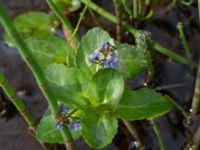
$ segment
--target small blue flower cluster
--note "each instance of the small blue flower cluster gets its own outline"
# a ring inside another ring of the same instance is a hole
[[[57,120],[55,121],[55,125],[56,125],[58,129],[62,129],[64,127],[64,123]]]
[[[103,63],[102,63],[104,68],[108,68],[109,67],[114,68],[118,68],[119,66],[120,59],[118,58],[115,52],[112,52],[111,55],[110,59],[103,61]]]
[[[69,131],[76,130],[80,131],[82,129],[81,126],[81,120],[78,118],[70,122],[69,126],[68,127]]]
[[[79,130],[77,131],[81,130],[81,120],[78,118],[72,118],[71,116],[67,116],[68,110],[69,112],[69,106],[67,105],[62,105],[64,104],[60,105],[60,112],[61,114],[57,118],[55,122],[55,126],[56,125],[58,129],[63,129],[64,126],[68,124],[68,128],[70,131],[75,130]]]
[[[93,54],[90,55],[89,58],[90,61],[98,61],[100,52],[98,51],[100,50],[96,49]]]
[[[60,110],[61,114],[66,114],[68,112],[69,108],[69,106],[68,105],[64,105],[60,107]]]
[[[118,54],[114,51],[117,49],[108,42],[107,42],[103,44],[100,50],[96,49],[89,57],[89,59],[91,62],[95,62],[103,66],[103,68],[118,68],[119,66],[120,59],[119,58],[117,55]]]

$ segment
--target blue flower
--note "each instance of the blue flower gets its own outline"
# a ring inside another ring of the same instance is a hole
[[[94,52],[94,53],[89,56],[89,60],[92,61],[98,60],[99,54],[99,50],[96,49]]]
[[[63,114],[64,114],[68,112],[69,108],[69,106],[67,105],[61,105],[60,111],[62,115]]]
[[[61,122],[57,121],[55,121],[55,125],[56,125],[58,129],[62,129],[63,128],[63,124]]]
[[[108,49],[110,44],[108,43],[110,42],[105,42],[102,46],[101,48],[104,50],[107,50]]]
[[[110,67],[113,68],[118,68],[119,66],[117,62],[110,61],[109,64]]]
[[[118,68],[119,66],[120,59],[118,58],[116,53],[114,52],[111,53],[111,58],[102,62],[103,67],[106,68],[110,67],[113,68]]]
[[[76,120],[71,121],[68,128],[69,128],[69,131],[76,130],[80,131],[82,129],[81,126],[81,120],[80,119],[76,119]]]
[[[117,55],[114,51],[113,53],[112,51],[111,58],[113,58],[113,59],[117,57]]]
[[[109,66],[109,62],[110,61],[106,60],[102,62],[102,64],[104,68],[108,68]]]

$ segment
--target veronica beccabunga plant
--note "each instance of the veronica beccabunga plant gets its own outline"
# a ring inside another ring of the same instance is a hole
[[[129,121],[152,118],[158,117],[170,111],[173,107],[169,97],[161,94],[152,89],[145,87],[133,91],[125,84],[125,80],[130,77],[133,77],[145,70],[152,71],[151,47],[152,47],[151,37],[149,33],[144,31],[138,31],[136,35],[136,45],[130,45],[126,43],[119,43],[113,40],[107,32],[100,28],[96,27],[88,31],[86,35],[82,37],[81,41],[77,49],[73,48],[62,39],[58,37],[50,29],[43,26],[51,26],[51,20],[49,15],[43,15],[47,21],[34,23],[27,26],[22,27],[23,22],[31,16],[37,17],[39,12],[33,12],[22,16],[18,16],[14,23],[17,29],[19,29],[21,35],[25,40],[30,52],[47,81],[51,95],[51,101],[49,101],[49,107],[44,114],[37,127],[36,134],[37,138],[44,142],[57,143],[63,143],[67,140],[76,140],[82,136],[89,145],[94,148],[102,148],[111,143],[117,132],[118,128],[118,119],[128,120]],[[4,35],[8,42],[16,47],[18,40],[13,41],[9,34]],[[32,34],[23,32],[32,29]],[[51,109],[56,106],[57,113]],[[67,135],[73,138],[66,139]],[[65,131],[68,133],[63,133]]]
[[[44,71],[46,77],[49,83],[52,93],[54,93],[56,99],[60,101],[64,104],[71,105],[77,110],[72,116],[81,119],[75,123],[78,129],[79,130],[71,130],[74,140],[82,136],[83,136],[87,143],[94,148],[102,148],[111,142],[117,132],[118,124],[117,119],[136,120],[161,116],[171,110],[172,106],[168,97],[156,92],[152,89],[146,88],[142,88],[133,92],[129,87],[125,85],[124,81],[127,77],[134,76],[151,66],[151,57],[149,47],[147,44],[151,44],[150,39],[150,34],[140,31],[138,32],[137,45],[133,46],[128,44],[123,44],[115,43],[113,39],[109,35],[109,34],[100,28],[93,28],[83,37],[74,57],[76,67],[67,67],[67,65],[60,63],[49,64]],[[49,142],[49,137],[56,137],[51,139],[51,142],[62,142],[62,138],[58,131],[54,126],[54,122],[49,120],[53,124],[47,123],[46,115],[45,115],[38,128],[37,136],[44,141]],[[45,134],[49,128],[51,124],[53,132],[49,134]],[[67,125],[71,125],[69,121]]]

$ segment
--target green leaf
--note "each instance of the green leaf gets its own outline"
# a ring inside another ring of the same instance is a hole
[[[87,143],[92,147],[95,148],[99,148],[99,149],[104,147],[110,143],[112,142],[112,140],[116,134],[117,133],[118,123],[116,119],[108,115],[98,115],[94,113],[89,113],[84,117],[83,122],[83,124],[82,135]]]
[[[82,72],[82,71],[76,68],[68,68],[65,66],[61,64],[51,64],[53,65],[49,65],[45,70],[45,77],[47,78],[51,90],[59,101],[63,101],[61,102],[72,104],[83,109],[87,106],[88,103],[86,99],[82,98],[82,91],[85,90],[85,86],[87,86],[88,82],[88,80]]]
[[[44,142],[55,143],[64,143],[64,140],[60,132],[57,128],[53,119],[51,115],[43,115],[45,116],[41,119],[40,123],[37,128],[36,133],[37,138]]]
[[[123,93],[124,87],[124,81],[122,76],[116,70],[112,69],[101,69],[103,70],[99,70],[93,77],[90,84],[89,84],[87,92],[85,93],[88,98],[93,105],[96,106],[97,106],[101,104],[108,104],[112,106],[113,107],[117,105]]]
[[[85,74],[90,76],[92,74],[96,73],[99,67],[98,65],[91,62],[90,63],[89,56],[89,55],[93,53],[95,50],[96,49],[100,49],[103,43],[108,42],[113,43],[113,41],[107,32],[100,28],[96,27],[87,32],[87,33],[82,39],[77,51],[76,63],[78,67],[82,69],[85,73]]]
[[[49,108],[45,111],[45,113],[38,126],[36,132],[36,137],[42,141],[44,142],[53,143],[64,143],[64,140],[58,128],[56,127],[55,122],[53,118]],[[74,140],[79,139],[81,135],[81,131],[74,130],[73,129],[71,133]]]
[[[118,51],[118,55],[121,61],[120,60],[119,70],[123,75],[125,78],[132,77],[143,71],[145,66],[143,65],[143,61],[138,54],[137,50],[134,46],[127,44],[119,44],[118,46],[117,44]]]
[[[63,11],[72,12],[78,10],[80,8],[81,4],[80,0],[53,0],[56,5],[59,9],[59,10]]]
[[[142,88],[138,90],[134,91],[132,91],[128,88],[126,88],[121,100],[116,109],[113,113],[113,115],[122,119],[131,120],[137,120],[149,118],[153,118],[158,117],[168,112],[172,109],[173,106],[169,99],[171,99],[170,98],[159,93],[152,89],[146,88]]]
[[[73,48],[60,38],[56,37],[52,35],[47,36],[43,35],[39,35],[41,36],[34,36],[26,40],[27,43],[34,57],[42,68],[44,68],[48,66],[49,64],[56,63],[64,64],[69,67],[71,67],[75,66],[75,56]]]
[[[137,40],[137,44],[135,48],[134,46],[124,43],[125,44],[119,44],[117,45],[118,53],[118,57],[119,57],[121,61],[120,60],[119,70],[123,75],[126,78],[132,77],[145,70],[146,69],[150,69],[152,64],[152,61],[149,46],[150,43],[146,42],[145,40],[146,36],[145,35],[142,39],[137,33],[138,36],[136,40]]]
[[[30,37],[34,35],[39,35],[43,34],[48,35],[52,35],[54,32],[55,31],[51,29],[53,29],[55,25],[53,25],[53,21],[54,21],[53,17],[49,15],[46,13],[38,11],[31,11],[18,15],[14,20],[14,24],[17,30],[25,39]],[[7,43],[11,45],[15,45],[12,39],[13,38],[6,34],[5,33],[4,37]]]
[[[51,16],[46,13],[37,11],[29,11],[31,12],[26,12],[28,13],[21,14],[14,19],[14,23],[17,29],[19,29],[19,31],[23,33],[23,32],[26,33],[31,32],[31,30],[35,30],[33,29],[40,30],[50,30],[52,27],[52,23]]]

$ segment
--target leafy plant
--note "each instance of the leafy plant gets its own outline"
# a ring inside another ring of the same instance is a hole
[[[139,49],[149,36],[145,36],[142,38],[138,35],[137,45],[135,47],[127,44],[118,44],[115,51],[120,59],[119,64],[119,70],[116,68],[102,66],[101,62],[95,62],[91,61],[89,56],[97,49],[102,49],[102,45],[107,42],[114,44],[114,40],[109,35],[109,34],[100,28],[93,28],[83,37],[77,50],[77,56],[73,55],[77,65],[73,67],[68,67],[66,62],[62,64],[58,64],[55,60],[51,61],[44,71],[50,86],[50,88],[56,99],[66,104],[72,105],[77,109],[83,111],[82,124],[82,135],[89,145],[95,148],[102,148],[111,142],[117,132],[118,124],[116,119],[136,120],[157,117],[162,115],[170,111],[172,107],[169,97],[160,94],[151,89],[146,88],[135,91],[131,91],[127,86],[124,90],[124,79],[127,77],[133,76],[142,71],[151,63],[150,52],[148,49]],[[54,133],[55,127],[52,130],[51,135],[45,134],[48,129],[49,133],[51,130],[50,126],[54,126],[54,121],[48,121],[44,119],[50,118],[45,115],[38,128],[37,136],[43,141],[42,135],[45,135],[45,142],[56,142],[49,137],[57,137],[58,132],[55,132],[55,136],[52,135]],[[39,56],[41,56],[40,52],[33,55],[38,59],[38,62],[40,62]],[[140,35],[146,35],[140,32]],[[42,48],[38,48],[38,50],[43,50]],[[41,45],[36,43],[33,45]],[[69,52],[72,48],[68,48]],[[69,47],[66,43],[66,48]],[[61,138],[61,135],[56,141]],[[61,143],[63,140],[59,140]],[[146,44],[151,44],[147,42]]]
[[[162,47],[151,40],[151,33],[145,31],[132,29],[126,23],[122,23],[135,33],[135,45],[131,45],[127,43],[121,43],[113,39],[106,31],[99,27],[94,27],[85,34],[76,48],[72,47],[71,44],[55,34],[57,25],[53,23],[57,17],[41,12],[31,12],[20,15],[15,18],[13,24],[2,7],[0,7],[0,21],[4,26],[7,32],[4,36],[6,41],[19,49],[21,55],[32,71],[43,93],[48,101],[49,105],[36,129],[36,138],[43,142],[54,143],[65,143],[65,144],[78,139],[82,136],[91,147],[100,149],[110,144],[117,133],[118,129],[119,119],[126,121],[132,121],[159,117],[169,112],[173,107],[172,99],[168,95],[163,95],[154,89],[144,87],[133,90],[124,83],[128,78],[137,76],[139,73],[148,71],[149,75],[154,71],[151,54],[153,47]],[[73,5],[71,11],[77,10],[80,6],[80,1],[76,1],[62,0],[48,0],[50,5],[55,3],[56,5],[52,7],[65,26],[70,25],[64,19],[59,10],[63,11],[65,7]],[[138,8],[133,11],[129,6],[130,1],[123,0],[124,7],[128,14],[133,18],[141,18],[141,3],[136,0]],[[9,89],[3,84],[4,76],[0,74],[0,80],[4,89]],[[184,58],[171,54],[182,61],[185,62]],[[90,0],[84,9],[84,13],[90,4]],[[143,1],[146,5],[150,5],[150,1]],[[167,53],[166,49],[162,48],[163,53]],[[75,35],[77,31],[70,32]],[[68,145],[69,150],[73,149]],[[94,8],[95,4],[90,6]]]

